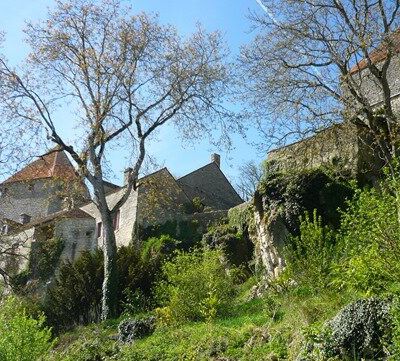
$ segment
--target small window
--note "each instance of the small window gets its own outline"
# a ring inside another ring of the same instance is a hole
[[[2,231],[0,232],[4,235],[7,235],[8,233],[8,224],[7,226],[6,224],[2,226]]]
[[[100,238],[102,235],[102,222],[98,222],[97,225],[97,238]]]
[[[77,244],[75,241],[72,245],[71,250],[71,261],[74,261],[76,256],[76,252]]]
[[[118,230],[120,225],[120,210],[118,210],[115,214],[113,221],[114,230]]]

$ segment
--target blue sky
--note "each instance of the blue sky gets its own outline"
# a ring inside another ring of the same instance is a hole
[[[250,40],[255,34],[249,32],[251,25],[247,17],[249,10],[262,11],[255,0],[124,0],[132,5],[134,12],[144,11],[158,13],[162,23],[168,23],[174,25],[182,35],[187,35],[194,31],[197,22],[200,22],[208,31],[220,30],[224,36],[229,46],[233,57],[238,53],[240,46]],[[240,164],[249,160],[261,161],[265,156],[264,152],[257,151],[238,136],[233,137],[233,150],[229,152],[217,150],[205,140],[189,145],[183,145],[176,136],[173,129],[165,128],[152,143],[149,150],[159,163],[168,167],[173,174],[180,176],[209,162],[210,154],[215,151],[221,154],[222,169],[229,178],[234,181],[237,175],[237,169]],[[23,35],[22,31],[25,19],[36,19],[44,17],[48,6],[52,5],[52,0],[2,0],[2,10],[0,14],[0,29],[6,31],[6,41],[4,45],[4,51],[11,62],[16,63],[22,60],[28,49],[23,45]],[[114,174],[111,180],[118,182],[121,178],[121,172],[127,166],[126,160],[114,153],[110,160]],[[256,137],[255,131],[249,137]]]

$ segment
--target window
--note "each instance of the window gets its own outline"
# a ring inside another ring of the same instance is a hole
[[[102,222],[98,222],[97,225],[97,238],[100,238],[102,235]]]
[[[7,226],[6,224],[2,226],[2,230],[1,233],[5,235],[9,234],[8,233],[8,224]]]
[[[113,221],[114,230],[118,230],[120,225],[120,210],[118,210],[115,214]]]
[[[74,242],[71,247],[71,261],[74,261],[75,260],[76,252],[77,244],[78,243]]]

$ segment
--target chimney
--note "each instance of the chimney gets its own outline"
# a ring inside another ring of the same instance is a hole
[[[219,168],[220,166],[220,155],[215,153],[214,152],[211,156],[211,162],[214,162]]]
[[[130,168],[126,168],[124,172],[124,186],[126,186],[128,184],[129,178],[130,173],[134,170],[133,169],[129,167]]]
[[[19,219],[21,224],[25,225],[26,224],[30,222],[31,220],[31,216],[30,216],[26,214],[21,214]]]

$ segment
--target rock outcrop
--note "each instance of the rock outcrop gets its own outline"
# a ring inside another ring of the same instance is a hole
[[[264,269],[266,278],[273,279],[278,276],[285,266],[283,254],[283,249],[290,236],[299,234],[299,218],[306,212],[312,214],[315,208],[325,224],[335,228],[340,224],[340,214],[338,209],[344,207],[346,199],[351,197],[353,191],[345,181],[337,179],[322,169],[290,174],[272,174],[260,184],[254,196],[254,231],[251,235],[255,246],[255,256],[258,267]]]
[[[147,336],[153,333],[155,329],[155,317],[151,316],[150,317],[139,319],[128,319],[121,322],[118,327],[118,340],[123,343],[130,343],[137,339]]]

